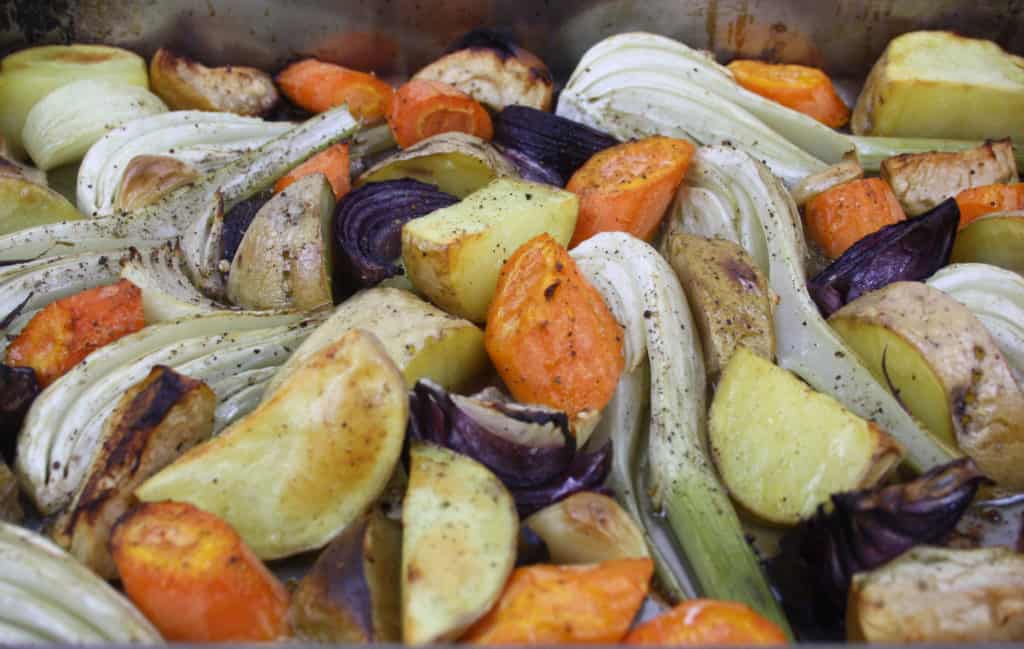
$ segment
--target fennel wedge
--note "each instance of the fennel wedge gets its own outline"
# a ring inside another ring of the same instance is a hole
[[[670,265],[653,247],[625,233],[602,233],[581,244],[571,252],[581,271],[601,291],[617,319],[624,323],[627,337],[626,367],[632,374],[646,359],[650,367],[649,422],[646,437],[647,484],[635,484],[628,490],[640,501],[649,493],[654,511],[663,511],[690,568],[686,573],[667,575],[686,596],[699,596],[743,602],[787,629],[787,624],[744,534],[734,507],[718,479],[707,452],[706,427],[706,380],[700,341],[684,293]],[[655,548],[654,556],[661,560],[659,548]],[[613,431],[613,437],[627,431]]]

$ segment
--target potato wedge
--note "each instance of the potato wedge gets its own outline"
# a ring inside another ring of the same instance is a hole
[[[773,298],[764,274],[741,246],[725,239],[709,239],[678,232],[668,239],[669,260],[683,287],[700,334],[706,370],[711,381],[715,381],[737,348],[743,346],[770,361],[774,359],[775,343],[773,320]]]
[[[502,483],[486,468],[471,458],[438,446],[414,442],[411,448],[409,485],[403,509],[402,563],[402,636],[405,644],[422,644],[452,641],[487,612],[496,603],[515,564],[519,523],[512,497]]]
[[[919,31],[904,34],[890,41],[883,54],[871,70],[852,114],[851,129],[859,135],[977,139],[1024,136],[1024,59],[1007,53],[991,41],[961,37],[951,32]]]
[[[644,535],[631,517],[614,499],[599,493],[583,491],[572,495],[531,515],[523,523],[544,541],[549,552],[551,562],[559,564],[587,564],[619,559],[646,558],[649,554]]]
[[[983,216],[973,221],[957,234],[951,256],[951,263],[983,263],[1001,267],[1024,275],[1024,212],[1007,212]]]
[[[454,205],[410,221],[402,229],[402,257],[406,271],[414,286],[434,303],[449,312],[476,322],[484,322],[495,291],[502,266],[520,246],[541,233],[548,233],[563,246],[568,244],[576,223],[579,201],[575,194],[545,185],[512,179],[498,179]]]
[[[380,496],[393,472],[403,444],[408,414],[408,399],[402,375],[381,344],[367,331],[353,330],[312,356],[255,409],[212,440],[195,448],[143,484],[135,493],[143,501],[174,500],[193,504],[228,521],[261,559],[279,558],[322,547],[359,516]]]
[[[0,176],[0,236],[40,225],[85,218],[65,197],[53,190],[23,178],[8,176]]]
[[[310,358],[354,329],[365,329],[373,332],[390,357],[403,373],[407,387],[411,389],[420,378],[428,378],[451,390],[457,390],[482,373],[488,365],[483,332],[469,321],[447,314],[407,291],[395,288],[374,288],[360,292],[337,307],[332,315],[303,342],[268,384],[266,395],[270,395]]]
[[[396,643],[401,642],[400,594],[401,528],[398,522],[388,519],[377,509],[351,525],[322,552],[311,570],[301,581],[291,600],[289,617],[293,631],[300,639],[314,642],[332,644]]]
[[[834,313],[828,321],[879,381],[893,392],[910,412],[935,436],[951,446],[955,445],[975,459],[982,471],[1006,488],[1024,488],[1024,472],[1019,471],[1024,458],[1024,397],[995,342],[983,324],[964,306],[938,289],[917,282],[898,282],[861,297]]]
[[[172,110],[196,110],[228,112],[246,116],[258,116],[266,114],[278,103],[280,96],[270,75],[256,68],[240,66],[207,67],[184,56],[177,55],[165,48],[159,48],[150,61],[149,78],[153,92],[162,98]]]
[[[853,414],[834,398],[814,390],[790,373],[741,346],[723,370],[709,413],[709,442],[712,454],[723,481],[736,501],[762,521],[783,525],[794,524],[808,517],[834,493],[873,486],[901,462],[902,450],[888,435],[872,423]]]
[[[910,643],[999,642],[1024,640],[1024,556],[1003,548],[960,550],[932,547],[918,547],[879,569],[855,576],[850,590],[847,611],[847,632],[850,641],[894,645]]]
[[[2,458],[0,458],[0,522],[16,523],[20,522],[23,516],[23,511],[19,501],[19,490],[17,480],[12,472]]]
[[[926,212],[965,189],[987,185],[1016,182],[1018,176],[1013,146],[1009,138],[995,142],[989,142],[977,147],[953,153],[938,152],[900,155],[886,159],[881,164],[881,178],[890,184],[901,205],[908,216],[916,216]]]
[[[332,255],[331,225],[335,204],[334,194],[324,174],[316,173],[302,178],[270,199],[258,212],[246,231],[231,263],[227,284],[227,297],[232,304],[251,309],[315,309],[332,303],[331,261]]]
[[[366,183],[405,178],[411,178],[436,186],[442,191],[463,198],[483,187],[495,179],[505,177],[519,177],[515,167],[489,143],[472,135],[459,132],[447,132],[423,140],[418,143],[383,160],[361,175],[353,185],[357,187]]]
[[[92,463],[82,487],[68,510],[59,518],[51,532],[55,541],[100,576],[110,580],[118,575],[107,546],[114,524],[135,503],[134,490],[148,478],[167,466],[190,448],[210,437],[213,432],[216,395],[206,384],[182,375],[165,366],[155,366],[145,379],[133,386],[122,396],[106,426],[101,450]]]
[[[170,156],[148,155],[140,155],[131,159],[124,171],[114,202],[115,209],[126,211],[132,211],[152,204],[175,189],[199,179],[199,172],[190,165]]]

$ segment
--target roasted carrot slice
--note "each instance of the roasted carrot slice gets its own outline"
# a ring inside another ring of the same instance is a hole
[[[645,240],[650,240],[655,234],[667,208],[684,177],[696,147],[684,140],[656,136],[615,146],[596,154],[573,175],[566,188],[580,196],[579,214],[570,247],[574,247],[591,236],[604,231],[623,231]]]
[[[597,291],[587,282],[566,250],[549,234],[541,234],[519,247],[502,268],[494,298],[489,308],[484,344],[496,369],[515,398],[521,402],[545,404],[565,411],[572,417],[586,410],[601,410],[611,399],[624,366],[622,330]]]
[[[620,559],[596,564],[569,566],[535,565],[515,570],[496,606],[467,632],[461,641],[483,645],[516,644],[529,645],[571,643],[616,643],[623,638],[648,592],[653,565],[650,559]]]
[[[307,59],[288,66],[279,73],[276,80],[283,93],[296,105],[310,112],[321,113],[345,103],[354,117],[370,124],[382,121],[387,114],[394,92],[391,86],[373,75],[313,59]]]
[[[423,139],[446,132],[458,131],[474,135],[489,141],[493,135],[493,125],[489,115],[482,105],[470,96],[447,84],[433,80],[413,79],[400,87],[395,96],[388,117],[388,122],[396,141],[401,148],[406,148]]]
[[[67,372],[93,351],[124,336],[139,330],[145,325],[141,290],[126,279],[112,285],[93,288],[51,303],[34,316],[7,349],[6,361],[7,365],[33,367],[40,385],[46,386]]]
[[[963,229],[973,220],[990,213],[1024,209],[1024,183],[1014,183],[1010,184],[994,184],[965,189],[954,197],[960,210],[960,216],[959,229]]]
[[[117,523],[111,538],[111,552],[128,596],[159,630],[166,640],[183,642],[270,641],[287,635],[288,594],[283,586],[246,545],[232,527],[216,516],[185,503],[165,501],[144,504],[129,512]]]
[[[787,644],[787,638],[783,631],[772,622],[761,616],[748,606],[734,602],[703,599],[685,601],[670,611],[637,626],[626,636],[625,643],[635,645],[676,646],[774,645]]]
[[[830,78],[820,69],[799,65],[773,64],[752,60],[735,60],[727,66],[741,86],[759,95],[807,115],[833,128],[840,128],[850,120],[850,110],[838,95]]]
[[[309,159],[278,180],[274,187],[274,192],[278,193],[301,178],[316,173],[323,173],[326,177],[331,186],[336,199],[342,198],[351,189],[350,178],[350,168],[349,145],[341,142],[330,147]]]
[[[881,178],[855,180],[835,186],[811,199],[806,205],[804,219],[809,234],[827,256],[837,258],[858,240],[888,225],[905,220],[905,215],[891,187]]]

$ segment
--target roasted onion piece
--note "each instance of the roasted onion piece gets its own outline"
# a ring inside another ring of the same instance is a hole
[[[41,390],[34,370],[29,367],[14,367],[0,363],[0,453],[9,460],[13,458],[16,437],[20,429],[22,421],[32,403]]]
[[[554,169],[542,163],[525,153],[513,147],[499,146],[499,151],[512,162],[524,180],[552,185],[558,187],[564,187],[567,181]]]
[[[508,149],[513,149],[534,160],[541,165],[554,171],[567,181],[581,166],[595,154],[619,143],[614,137],[566,118],[524,106],[514,105],[506,108],[499,113],[494,123],[494,143]]]

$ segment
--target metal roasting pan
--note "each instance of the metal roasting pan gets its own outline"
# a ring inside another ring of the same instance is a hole
[[[1013,53],[1024,54],[1024,0],[0,0],[0,56],[31,44],[93,42],[122,46],[147,56],[166,45],[211,65],[232,64],[256,66],[273,72],[296,58],[310,56],[400,79],[431,61],[455,38],[473,27],[490,26],[507,32],[549,64],[557,79],[565,81],[583,52],[604,37],[626,31],[649,31],[676,38],[691,46],[712,50],[721,61],[742,57],[816,65],[843,81],[839,88],[848,101],[889,40],[900,33],[921,29],[950,29],[964,35],[992,39]],[[297,572],[303,560],[279,568]]]

